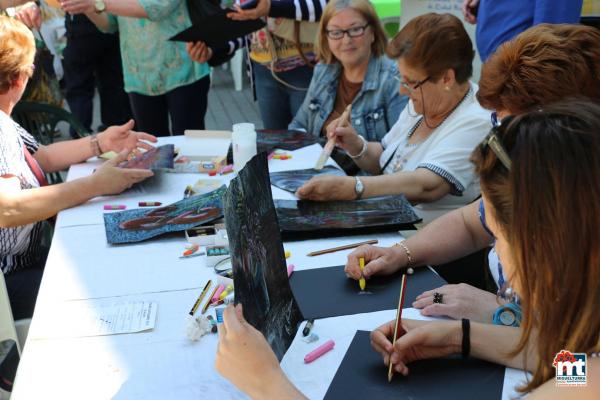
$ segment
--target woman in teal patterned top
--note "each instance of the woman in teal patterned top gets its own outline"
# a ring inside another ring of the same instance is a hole
[[[173,134],[183,134],[185,129],[204,129],[204,117],[207,105],[207,96],[210,84],[209,67],[206,63],[193,62],[186,51],[184,43],[169,41],[169,38],[192,25],[185,0],[61,0],[61,5],[64,10],[72,14],[85,13],[101,30],[109,32],[119,32],[123,66],[125,89],[129,95],[138,130],[152,132],[158,135],[169,135],[169,115],[171,119]]]

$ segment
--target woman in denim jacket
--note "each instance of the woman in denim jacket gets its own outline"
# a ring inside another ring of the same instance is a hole
[[[408,99],[399,94],[399,82],[393,77],[398,74],[396,64],[384,55],[387,40],[379,20],[370,2],[363,0],[332,0],[326,6],[321,20],[316,49],[320,62],[315,68],[312,80],[304,101],[288,129],[305,131],[317,136],[325,135],[327,126],[341,116],[347,105],[352,104],[350,119],[358,134],[370,141],[380,141],[396,122]]]

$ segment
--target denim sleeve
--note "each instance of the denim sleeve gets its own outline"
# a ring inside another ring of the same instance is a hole
[[[143,9],[146,11],[149,20],[154,21],[159,21],[169,16],[178,8],[180,4],[184,0],[138,0]]]
[[[313,78],[312,78],[308,89],[303,102],[293,120],[288,126],[288,130],[301,130],[306,132],[309,127],[309,123],[308,119],[310,114],[309,109],[310,100],[314,97],[315,90],[318,85],[317,79],[320,74],[313,73]],[[320,132],[316,132],[317,137]],[[318,66],[314,69],[317,70]],[[309,132],[314,134],[314,132]]]
[[[542,23],[578,23],[581,16],[582,6],[583,0],[536,0],[535,6],[533,26]]]
[[[318,22],[320,19],[324,9],[329,0],[273,0],[271,3],[271,8],[268,16],[277,18],[278,17],[293,19],[300,21]]]

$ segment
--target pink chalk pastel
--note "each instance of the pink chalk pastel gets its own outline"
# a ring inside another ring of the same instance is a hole
[[[217,289],[214,294],[211,300],[212,303],[217,302],[219,299],[221,293],[225,290],[225,287],[222,283]]]
[[[318,358],[320,357],[334,348],[335,344],[334,340],[330,340],[325,343],[306,355],[304,358],[304,362],[306,363],[310,363],[314,361]]]
[[[288,277],[289,278],[293,272],[295,267],[293,264],[289,264],[287,267],[287,271]]]

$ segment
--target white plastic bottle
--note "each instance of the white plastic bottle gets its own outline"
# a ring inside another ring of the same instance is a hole
[[[256,137],[257,137],[254,124],[250,123],[239,123],[233,125],[232,134],[233,159],[234,163],[234,171],[239,172],[251,158],[257,154]]]

